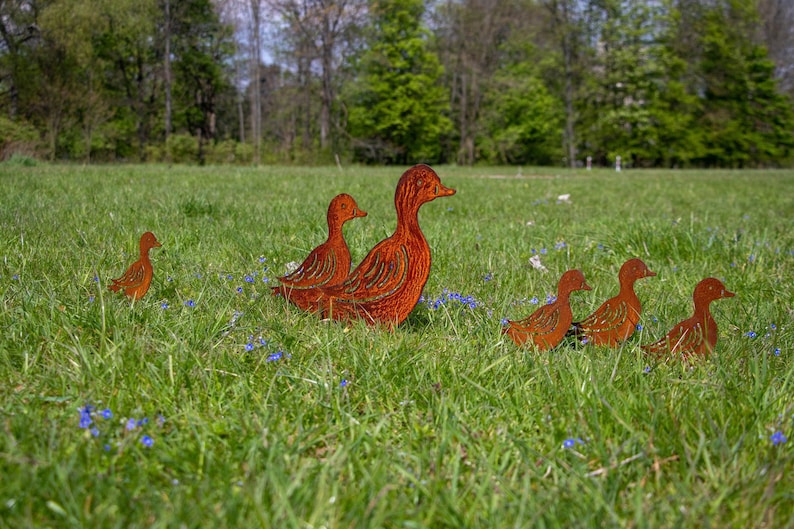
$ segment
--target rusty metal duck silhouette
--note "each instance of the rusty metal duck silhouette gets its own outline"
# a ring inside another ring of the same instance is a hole
[[[147,292],[150,286],[153,276],[153,268],[149,256],[150,249],[163,246],[161,244],[151,232],[145,232],[140,239],[140,258],[130,266],[122,276],[116,279],[112,279],[112,284],[108,285],[109,290],[116,292],[123,289],[125,295],[135,300],[141,299]]]
[[[556,347],[565,336],[572,322],[572,313],[569,302],[570,294],[578,290],[592,290],[586,282],[583,273],[579,270],[568,270],[559,279],[557,300],[538,309],[526,318],[516,321],[508,320],[506,327],[501,332],[511,337],[517,345],[521,346],[528,342],[533,343],[538,350],[545,351]]]
[[[717,343],[718,333],[717,325],[709,309],[711,302],[716,300],[736,296],[733,292],[728,291],[724,284],[717,278],[706,278],[697,284],[693,292],[694,308],[694,313],[692,317],[677,324],[662,338],[656,342],[641,346],[646,353],[652,356],[660,357],[668,355],[679,356],[684,360],[693,355],[706,355],[713,351]]]
[[[605,345],[613,347],[626,340],[632,335],[640,318],[641,304],[634,290],[634,283],[639,279],[656,275],[647,266],[642,260],[635,258],[627,261],[622,265],[619,274],[620,289],[618,294],[604,302],[600,307],[589,316],[578,322],[574,322],[567,335],[572,335],[593,345]]]
[[[327,240],[311,251],[299,267],[293,272],[278,279],[283,284],[272,288],[273,295],[281,294],[289,301],[304,310],[311,308],[312,302],[316,303],[320,297],[317,287],[339,283],[347,277],[351,269],[351,255],[343,234],[343,226],[346,222],[355,218],[367,216],[367,212],[361,209],[351,195],[343,193],[333,198],[329,205],[327,214],[328,234]]]
[[[454,195],[456,191],[443,185],[435,171],[428,166],[419,164],[409,169],[399,179],[395,193],[395,205],[397,216],[397,226],[393,234],[377,244],[342,283],[318,288],[320,295],[313,308],[327,318],[345,321],[360,318],[369,324],[381,324],[393,328],[404,320],[416,305],[429,276],[431,264],[431,250],[419,224],[418,211],[422,205],[437,198]]]

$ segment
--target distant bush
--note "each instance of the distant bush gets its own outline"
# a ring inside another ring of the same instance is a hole
[[[40,143],[40,137],[38,131],[31,125],[25,122],[13,121],[0,115],[0,161],[8,160],[16,155],[28,158],[33,158],[39,153]]]
[[[37,159],[30,156],[25,155],[18,152],[14,152],[10,157],[1,163],[6,166],[30,167],[37,166],[39,163]]]

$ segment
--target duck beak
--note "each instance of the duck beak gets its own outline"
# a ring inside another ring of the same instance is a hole
[[[358,208],[357,208],[355,209],[354,210],[354,217],[365,217],[367,216],[367,212]]]
[[[153,243],[153,247],[161,247],[162,245],[159,241],[155,240]]]
[[[585,282],[583,282],[582,285],[582,290],[592,290],[592,288]]]
[[[456,190],[445,186],[439,182],[436,186],[435,191],[435,197],[446,196],[450,196],[455,194]]]
[[[732,292],[727,290],[723,290],[722,293],[722,297],[724,298],[728,298],[736,296],[734,295],[736,294]]]
[[[650,270],[647,270],[645,277],[651,277],[656,276],[658,275],[654,272]]]

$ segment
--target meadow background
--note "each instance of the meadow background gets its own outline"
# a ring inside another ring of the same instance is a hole
[[[419,219],[434,253],[423,301],[394,333],[378,328],[322,322],[271,296],[268,287],[326,237],[325,212],[332,196],[348,191],[370,215],[344,227],[355,263],[395,228],[393,193],[403,168],[327,167],[29,166],[13,161],[0,167],[0,527],[794,527],[793,398],[794,171],[626,171],[436,166],[440,178],[458,194],[423,205]],[[583,317],[617,291],[617,269],[628,258],[641,257],[658,276],[638,281],[636,289],[643,304],[642,329],[619,349],[592,348],[569,342],[546,354],[519,349],[501,335],[501,319],[527,316],[555,290],[558,278],[568,268],[581,268],[593,290],[572,295],[573,316]],[[711,305],[721,333],[716,355],[691,364],[650,362],[639,349],[691,314],[693,286],[707,275],[720,278],[737,296]],[[135,305],[105,287],[136,258],[139,236],[150,229],[164,245],[151,253],[156,276],[148,295]],[[549,271],[542,274],[528,264],[537,253]]]

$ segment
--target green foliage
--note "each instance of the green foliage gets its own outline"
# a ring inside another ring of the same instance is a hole
[[[722,9],[709,10],[704,17],[702,70],[704,85],[704,102],[700,119],[703,124],[705,151],[702,161],[706,166],[756,167],[789,160],[794,153],[794,115],[790,99],[777,92],[774,74],[774,64],[768,59],[766,49],[750,40],[732,21],[754,16],[753,11],[745,3],[732,1],[728,5],[728,14]]]
[[[424,11],[423,0],[374,0],[369,7],[373,18],[370,30],[370,45],[360,60],[360,76],[353,92],[349,120],[349,131],[355,142],[356,158],[367,161],[399,163],[412,163],[420,161],[437,161],[441,154],[440,139],[452,124],[444,114],[448,106],[443,87],[439,83],[443,71],[437,56],[430,51],[428,44],[429,35],[421,22]]]
[[[30,124],[20,121],[13,121],[3,116],[0,116],[0,161],[7,160],[18,155],[29,157],[33,156],[37,153],[40,141],[38,131]]]
[[[351,193],[370,216],[347,223],[344,233],[355,261],[394,227],[393,192],[402,168],[221,168],[112,165],[99,167],[44,164],[34,167],[0,167],[0,415],[0,526],[12,528],[77,527],[494,527],[597,528],[608,527],[701,528],[787,527],[794,516],[794,409],[791,397],[794,381],[791,279],[794,275],[794,171],[579,171],[524,168],[524,178],[496,178],[515,174],[515,168],[435,167],[457,195],[424,205],[419,218],[434,255],[424,302],[395,331],[321,321],[272,296],[269,288],[290,261],[298,261],[324,239],[327,202],[342,189]],[[571,299],[574,316],[586,315],[617,290],[617,271],[626,258],[640,256],[659,276],[637,282],[644,327],[619,349],[584,347],[570,342],[546,354],[517,348],[501,334],[500,318],[527,315],[553,290],[565,269],[582,268],[592,289]],[[690,314],[693,284],[713,274],[738,295],[711,306],[720,329],[716,354],[688,365],[650,362],[638,349]],[[164,245],[151,253],[155,276],[148,296],[134,304],[106,288],[137,256],[138,238],[151,229]],[[543,274],[528,265],[535,254],[550,271]],[[96,406],[85,429],[79,424],[86,405]],[[459,303],[451,293],[474,297],[475,307]],[[571,195],[570,203],[555,203],[563,192]]]
[[[521,62],[498,71],[485,96],[485,131],[479,142],[482,158],[492,163],[530,165],[556,165],[562,157],[560,133],[563,117],[559,101],[550,94],[546,87],[535,73],[535,67],[528,62]]]

